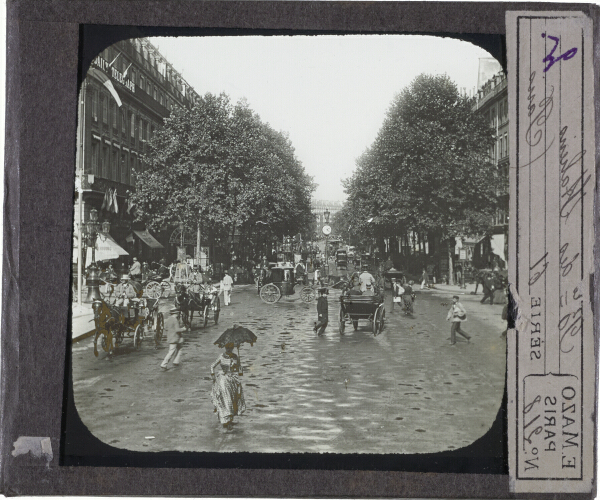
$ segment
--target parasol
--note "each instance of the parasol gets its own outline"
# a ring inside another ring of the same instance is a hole
[[[234,325],[233,327],[226,330],[214,343],[214,345],[218,345],[222,349],[227,343],[233,343],[239,350],[239,346],[243,343],[249,343],[252,345],[257,339],[256,335],[248,329],[244,327],[238,325]]]
[[[237,349],[239,358],[239,348],[242,343],[248,343],[252,346],[257,339],[256,335],[248,329],[238,325],[234,325],[233,327],[226,330],[214,343],[214,345],[218,345],[222,349],[227,343],[233,343]]]

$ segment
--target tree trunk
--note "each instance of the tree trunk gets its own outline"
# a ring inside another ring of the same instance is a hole
[[[451,239],[448,239],[448,284],[450,285],[454,285],[453,268],[453,251],[454,249],[452,248]]]

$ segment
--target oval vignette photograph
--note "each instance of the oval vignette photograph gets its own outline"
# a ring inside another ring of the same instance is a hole
[[[508,86],[503,66],[486,51],[470,42],[444,37],[408,35],[297,35],[289,36],[221,36],[128,38],[107,47],[92,60],[79,92],[75,177],[72,276],[72,392],[78,416],[94,437],[115,448],[134,451],[372,454],[419,454],[461,449],[485,435],[497,417],[505,390],[508,262]]]

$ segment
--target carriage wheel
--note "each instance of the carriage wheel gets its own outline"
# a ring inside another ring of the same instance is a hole
[[[344,314],[342,308],[343,307],[340,307],[339,314],[339,331],[340,335],[343,335],[345,331],[345,325]]]
[[[269,303],[275,303],[279,301],[281,297],[281,292],[278,287],[271,283],[272,284],[267,284],[263,286],[260,290],[260,297],[264,302]]]
[[[355,331],[358,329],[358,320],[352,320],[353,327]]]
[[[316,295],[316,293],[314,289],[308,286],[306,286],[301,289],[300,293],[300,297],[303,302],[307,303],[311,303],[315,299]]]
[[[156,328],[154,337],[155,343],[157,347],[160,343],[162,339],[164,328],[164,316],[162,312],[157,313],[156,322]]]
[[[112,335],[109,327],[108,329],[102,329],[97,331],[95,336],[94,343],[94,354],[97,358],[99,354],[98,348],[98,344],[101,349],[109,355],[112,353]]]
[[[385,325],[385,312],[386,312],[384,307],[382,307],[381,312],[381,322],[379,330],[381,332],[383,329]]]
[[[162,294],[162,290],[161,286],[158,282],[154,281],[151,281],[146,285],[145,290],[147,297],[154,299],[158,299],[160,298]]]
[[[218,322],[220,311],[220,299],[221,298],[217,297],[215,303],[214,318],[215,324],[218,324]]]
[[[207,328],[206,327],[208,323],[208,319],[210,308],[209,304],[204,307],[203,314],[203,328]]]
[[[373,335],[376,336],[378,333],[378,328],[379,324],[377,320],[377,314],[378,314],[377,310],[376,310],[373,316],[372,322],[371,323]]]
[[[134,345],[135,349],[139,349],[141,345],[142,339],[144,335],[144,328],[142,324],[138,324],[135,329],[134,334]]]
[[[168,281],[164,281],[160,283],[161,293],[161,297],[168,298],[170,294],[171,290],[171,285]]]
[[[373,333],[375,337],[378,333],[380,333],[383,326],[383,320],[382,315],[383,317],[382,309],[378,308],[375,313],[373,319],[372,325],[373,327]]]

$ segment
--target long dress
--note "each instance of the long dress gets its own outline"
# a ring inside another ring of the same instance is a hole
[[[226,424],[230,423],[235,415],[239,415],[246,410],[245,400],[242,385],[238,377],[238,357],[232,353],[229,355],[223,352],[211,366],[211,373],[214,373],[215,368],[220,364],[222,370],[216,372],[216,380],[213,385],[211,393],[211,400],[214,406],[217,411],[219,420],[221,424]]]

